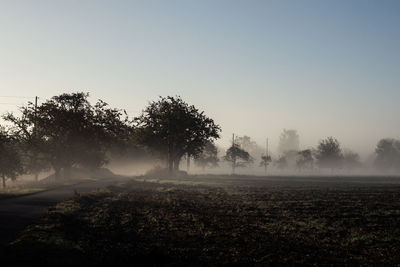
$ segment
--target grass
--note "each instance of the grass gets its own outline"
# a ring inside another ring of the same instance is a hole
[[[340,183],[295,183],[290,186],[285,182],[276,181],[251,180],[246,184],[236,182],[245,178],[235,177],[223,187],[220,180],[196,177],[196,185],[191,185],[189,180],[151,182],[138,179],[106,190],[96,191],[61,203],[49,209],[35,224],[30,226],[7,248],[5,255],[11,264],[32,266],[43,265],[69,266],[108,265],[182,266],[189,265],[196,266],[248,265],[253,266],[284,265],[400,265],[400,188],[399,184],[383,185],[374,182],[370,185],[354,183],[346,186]],[[210,187],[209,183],[219,184]]]

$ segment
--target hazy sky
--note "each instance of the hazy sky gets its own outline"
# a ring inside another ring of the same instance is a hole
[[[158,95],[178,95],[203,110],[220,124],[223,130],[221,144],[228,147],[231,134],[248,135],[263,144],[266,136],[270,138],[271,147],[274,151],[282,128],[293,128],[298,130],[302,147],[315,146],[322,137],[335,136],[345,146],[365,155],[372,152],[377,141],[382,137],[400,138],[399,100],[400,94],[400,1],[350,1],[253,1],[249,0],[237,1],[190,1],[118,1],[54,0],[42,1],[0,0],[0,112],[16,109],[13,104],[31,100],[23,98],[7,98],[3,96],[38,96],[43,100],[61,92],[89,91],[94,99],[101,98],[113,106],[127,109],[131,115],[137,115],[150,100],[156,99]]]

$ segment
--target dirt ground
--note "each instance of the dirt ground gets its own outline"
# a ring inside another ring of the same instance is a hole
[[[400,177],[277,177],[231,176],[191,176],[178,179],[161,179],[149,177],[137,177],[133,180],[112,185],[105,189],[75,197],[50,208],[4,249],[3,256],[10,266],[35,266],[39,265],[80,266],[96,265],[111,266],[184,266],[189,264],[193,266],[211,266],[321,265],[400,265]]]

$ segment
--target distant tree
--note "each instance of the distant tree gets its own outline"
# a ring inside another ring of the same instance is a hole
[[[62,172],[64,173],[64,177],[69,178],[72,167],[77,166],[87,167],[92,169],[99,167],[108,161],[106,154],[108,148],[112,145],[118,144],[122,145],[125,140],[129,139],[132,134],[133,130],[131,123],[121,110],[109,108],[107,104],[100,100],[93,106],[88,100],[89,94],[85,93],[73,93],[71,94],[64,94],[53,97],[37,107],[30,103],[25,107],[21,108],[22,117],[17,117],[12,114],[7,114],[4,118],[12,123],[14,134],[20,136],[21,140],[28,142],[28,146],[33,154],[37,155],[39,153],[50,163],[55,172],[56,179],[60,178]]]
[[[285,156],[281,156],[275,161],[275,165],[276,165],[278,169],[282,170],[288,167],[288,165],[287,160]]]
[[[251,139],[251,137],[245,135],[243,136],[236,136],[235,141],[240,147],[246,151],[254,158],[258,158],[263,154],[263,150],[256,142]]]
[[[218,150],[214,143],[210,141],[208,141],[203,150],[201,153],[195,156],[194,161],[196,165],[201,167],[203,170],[207,167],[217,167],[219,159],[218,158]]]
[[[342,151],[340,147],[340,144],[337,139],[336,139],[332,137],[328,137],[327,139],[321,140],[317,148],[316,155],[316,159],[317,157],[319,167],[324,168],[329,168],[333,170],[333,169],[341,167],[343,156]]]
[[[17,143],[16,145],[16,140],[11,137],[4,129],[5,128],[0,128],[0,173],[2,180],[2,185],[5,189],[7,179],[16,180],[17,176],[23,172],[23,168],[20,156],[18,152]]]
[[[354,152],[350,150],[346,150],[343,154],[343,166],[344,168],[349,170],[353,169],[358,168],[361,166],[360,158],[359,154]]]
[[[386,138],[379,141],[375,150],[376,155],[375,164],[380,170],[391,171],[396,170],[400,170],[400,140],[393,139],[389,138]]]
[[[290,129],[289,130],[285,129],[284,129],[280,136],[280,140],[279,142],[278,149],[281,154],[283,154],[289,151],[298,151],[299,149],[299,136],[296,130]]]
[[[311,149],[307,149],[298,152],[298,157],[296,163],[296,164],[299,169],[312,169],[314,160],[313,158]]]
[[[232,165],[232,172],[234,175],[236,167],[243,167],[247,166],[253,162],[253,160],[249,153],[240,147],[239,144],[234,143],[226,152],[226,155],[224,156],[224,160],[230,162]]]
[[[261,158],[260,167],[264,167],[265,173],[266,175],[267,173],[267,168],[269,164],[270,164],[272,160],[271,156],[267,155],[262,155]]]
[[[200,154],[208,142],[213,140],[219,138],[220,127],[214,123],[214,121],[192,105],[189,105],[179,97],[162,97],[157,101],[153,101],[147,106],[142,115],[136,118],[137,126],[137,135],[141,143],[167,158],[168,169],[172,172],[173,170],[178,171],[181,159],[185,154],[190,157],[194,157]]]

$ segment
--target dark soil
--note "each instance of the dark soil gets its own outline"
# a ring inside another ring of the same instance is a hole
[[[252,266],[279,265],[361,265],[387,266],[400,265],[400,187],[397,183],[361,185],[355,183],[348,185],[327,183],[317,184],[302,182],[289,186],[285,183],[265,183],[261,181],[247,184],[224,186],[199,186],[137,182],[133,181],[124,185],[80,196],[51,208],[4,250],[3,258],[12,266],[86,266],[90,265],[105,266],[219,266],[223,265]]]

